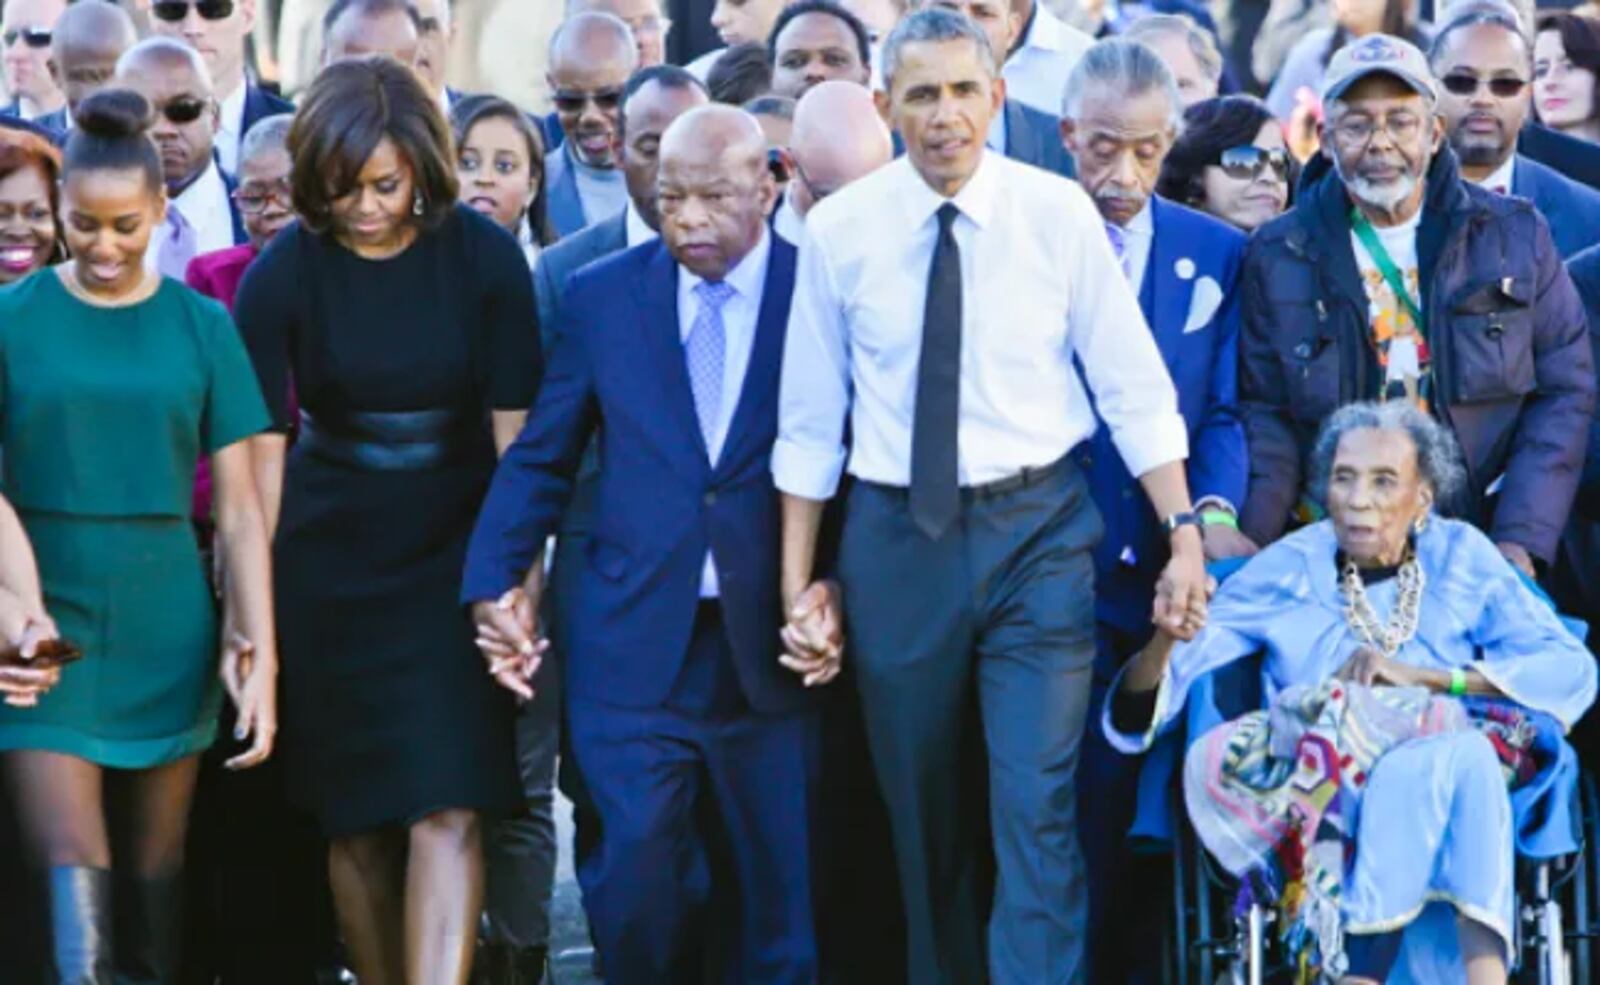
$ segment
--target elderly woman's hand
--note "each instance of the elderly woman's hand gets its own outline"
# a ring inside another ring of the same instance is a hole
[[[1362,646],[1356,649],[1345,663],[1334,675],[1335,679],[1370,687],[1380,685],[1400,687],[1414,686],[1421,683],[1414,668],[1381,654],[1370,647]]]
[[[1192,640],[1205,626],[1209,599],[1216,589],[1216,581],[1206,573],[1204,555],[1198,532],[1191,526],[1174,534],[1174,550],[1158,581],[1152,616],[1155,625],[1180,640]]]

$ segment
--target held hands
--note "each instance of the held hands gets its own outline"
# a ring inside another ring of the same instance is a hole
[[[476,630],[476,644],[487,662],[490,675],[521,702],[531,701],[536,694],[530,682],[537,671],[549,646],[548,640],[539,635],[536,617],[538,601],[520,586],[506,591],[498,600],[476,602],[472,609]]]
[[[1216,581],[1205,572],[1205,555],[1199,532],[1191,526],[1183,526],[1173,534],[1171,558],[1159,578],[1153,605],[1153,621],[1156,626],[1178,640],[1187,641],[1194,639],[1205,626],[1209,599],[1216,589]]]
[[[841,669],[844,639],[841,604],[837,585],[830,581],[819,581],[812,584],[796,598],[789,610],[789,621],[779,633],[786,652],[778,658],[781,664],[802,677],[804,686],[808,688],[827,684],[837,677]]]
[[[0,590],[0,650],[16,645],[24,662],[32,660],[41,642],[59,638],[55,624],[42,609],[28,606],[11,593]],[[6,705],[21,708],[36,707],[42,696],[50,691],[59,681],[61,670],[59,666],[34,668],[13,666],[0,666],[0,692]]]
[[[254,643],[236,629],[231,618],[226,621],[220,674],[225,690],[237,709],[234,738],[241,741],[250,740],[252,744],[246,751],[226,761],[224,765],[231,770],[243,770],[263,764],[272,754],[277,726],[276,699],[277,663],[275,654],[258,652]]]

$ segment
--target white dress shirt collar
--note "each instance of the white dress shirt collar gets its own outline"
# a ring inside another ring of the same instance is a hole
[[[1155,232],[1151,200],[1147,200],[1143,208],[1124,226],[1124,245],[1129,282],[1136,295],[1141,291],[1152,249]]]
[[[726,305],[738,303],[742,306],[752,304],[758,307],[763,291],[771,249],[771,237],[764,228],[758,243],[725,275],[723,282],[734,289],[734,294]],[[698,311],[699,301],[693,291],[704,279],[679,264],[679,299],[692,299],[694,311]],[[680,330],[681,339],[686,342],[693,325],[693,319],[681,319]],[[725,304],[725,318],[728,309]]]
[[[223,170],[230,175],[237,173],[239,153],[243,136],[243,126],[248,83],[242,82],[234,91],[220,101],[220,115],[218,132],[214,143]]]
[[[909,162],[909,156],[903,156],[891,166],[913,170],[911,181],[896,182],[901,191],[906,216],[915,228],[931,219],[946,202],[953,202],[961,214],[981,228],[988,224],[993,214],[999,176],[995,158],[1003,156],[986,149],[974,173],[953,197],[947,198],[931,188]]]
[[[1069,26],[1053,13],[1044,0],[1036,0],[1031,25],[1018,50],[1029,49],[1052,52],[1073,50],[1067,45]]]
[[[625,213],[625,244],[628,249],[656,239],[658,235],[643,219],[630,197]]]
[[[1512,153],[1500,167],[1477,184],[1485,189],[1494,190],[1503,190],[1504,194],[1512,194],[1516,158],[1516,154]]]
[[[195,256],[235,246],[233,214],[229,192],[220,169],[214,158],[204,171],[187,187],[169,200],[169,209],[175,209],[195,232]],[[146,254],[146,267],[153,270],[158,262],[158,251],[153,244]],[[169,227],[163,225],[162,232]]]
[[[804,219],[798,212],[793,203],[792,189],[786,187],[772,223],[774,232],[792,246],[799,246],[804,230]]]

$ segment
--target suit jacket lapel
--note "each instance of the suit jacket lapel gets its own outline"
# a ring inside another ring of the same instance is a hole
[[[646,274],[636,285],[645,340],[650,356],[644,370],[660,397],[657,405],[665,408],[663,427],[676,451],[674,457],[694,477],[702,476],[710,467],[709,457],[695,408],[685,357],[678,308],[678,267],[663,243],[658,241],[648,263]]]
[[[1038,159],[1038,155],[1034,152],[1037,135],[1032,131],[1019,103],[1014,100],[1009,99],[1004,102],[1003,109],[1006,129],[1004,155],[1012,160],[1033,161]]]
[[[1141,307],[1160,351],[1169,366],[1173,363],[1186,319],[1193,281],[1181,281],[1172,273],[1183,248],[1182,237],[1162,236],[1162,227],[1169,217],[1161,200],[1153,197],[1151,201],[1153,237],[1140,294]]]
[[[796,251],[779,237],[771,236],[771,247],[750,360],[722,452],[716,467],[719,472],[726,466],[743,460],[749,453],[748,444],[761,441],[763,422],[772,417],[769,410],[776,399],[787,323],[796,270]]]
[[[582,203],[577,187],[575,172],[567,158],[566,150],[562,148],[552,155],[548,185],[550,198],[549,206],[552,222],[556,225],[558,234],[567,235],[577,231],[585,225]]]

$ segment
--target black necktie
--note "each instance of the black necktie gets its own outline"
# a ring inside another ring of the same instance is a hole
[[[953,203],[945,203],[938,211],[939,230],[928,278],[912,435],[909,502],[912,519],[929,537],[937,540],[956,518],[959,504],[957,443],[961,340],[962,296],[960,253],[952,228],[959,211]]]

